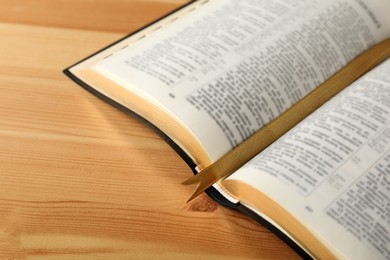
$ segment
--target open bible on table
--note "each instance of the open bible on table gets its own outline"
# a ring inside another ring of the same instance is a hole
[[[120,40],[65,70],[66,74],[83,87],[112,104],[145,120],[169,142],[198,175],[203,189],[216,182],[206,193],[225,206],[238,209],[266,225],[303,256],[323,258],[347,258],[358,259],[377,258],[390,259],[390,58],[390,10],[390,2],[386,0],[292,0],[255,1],[251,0],[201,0],[192,2],[138,31]]]

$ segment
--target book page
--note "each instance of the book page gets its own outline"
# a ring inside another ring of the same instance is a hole
[[[248,0],[213,0],[199,6],[197,10],[158,30],[137,43],[115,54],[98,64],[94,69],[118,83],[159,105],[189,129],[200,141],[212,160],[216,160],[287,109],[365,50],[389,36],[389,23],[386,19],[389,5],[388,1],[374,0],[334,0],[330,1],[310,0],[276,0],[272,1]]]
[[[228,178],[246,183],[265,193],[282,206],[326,243],[337,248],[338,254],[353,259],[390,259],[390,60],[387,60],[323,106],[238,171]]]

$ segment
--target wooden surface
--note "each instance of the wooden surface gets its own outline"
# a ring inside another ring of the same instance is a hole
[[[8,1],[0,0],[0,225],[0,259],[57,259],[78,258],[82,259],[177,258],[221,258],[225,259],[298,258],[294,252],[270,232],[246,216],[220,206],[203,194],[188,205],[184,204],[194,188],[178,184],[192,175],[191,171],[181,159],[162,139],[141,123],[91,95],[64,76],[62,70],[79,60],[180,5],[186,0],[14,0]]]

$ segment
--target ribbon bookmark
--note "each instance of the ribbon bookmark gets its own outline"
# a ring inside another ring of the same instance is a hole
[[[363,53],[334,75],[303,98],[289,109],[254,134],[245,141],[218,160],[182,184],[189,185],[198,183],[197,188],[187,202],[188,203],[219,180],[226,178],[267,147],[326,102],[357,79],[385,60],[390,57],[390,38],[374,46]]]

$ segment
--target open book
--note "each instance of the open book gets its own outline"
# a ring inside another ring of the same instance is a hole
[[[253,135],[279,118],[361,54],[390,37],[390,0],[266,0],[201,0],[194,1],[65,70],[66,74],[82,86],[121,109],[134,112],[159,130],[196,172],[212,165]],[[208,190],[210,196],[225,205],[240,209],[263,223],[270,223],[270,227],[290,244],[299,246],[298,252],[305,256],[324,258],[390,258],[390,60],[383,62],[317,110],[245,165],[237,165],[238,170]],[[287,121],[296,121],[292,115]]]

